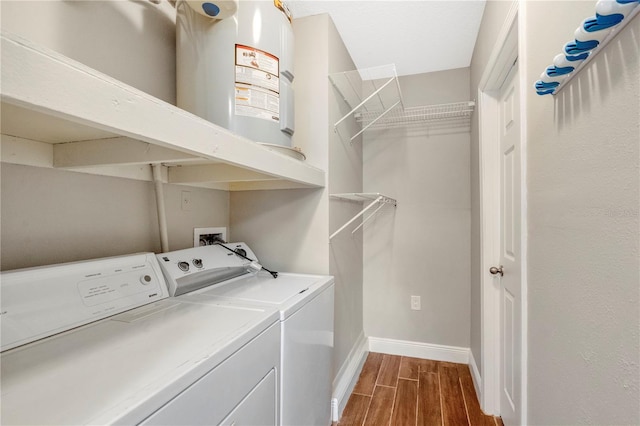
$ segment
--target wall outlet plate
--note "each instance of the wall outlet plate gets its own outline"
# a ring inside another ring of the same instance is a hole
[[[194,247],[209,245],[213,245],[217,240],[218,238],[224,241],[227,241],[227,227],[211,227],[209,228],[194,228]]]
[[[411,309],[414,310],[421,310],[421,297],[419,296],[411,296]]]

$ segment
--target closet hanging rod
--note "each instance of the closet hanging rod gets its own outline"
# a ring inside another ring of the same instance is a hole
[[[381,203],[378,208],[361,222],[351,233],[352,235],[365,225],[366,222],[368,221],[378,213],[381,209],[385,207],[385,203]]]
[[[385,205],[390,204],[396,207],[397,205],[397,200],[379,193],[342,193],[340,194],[330,194],[330,197],[336,199],[359,202],[371,201],[367,206],[336,231],[330,235],[329,240],[330,240],[340,233],[360,217],[377,205],[378,205],[378,208],[353,230],[352,234],[359,229]]]

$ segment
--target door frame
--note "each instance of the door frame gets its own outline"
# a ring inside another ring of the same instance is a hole
[[[522,317],[520,334],[521,338],[521,424],[526,424],[527,414],[527,272],[526,169],[526,119],[525,108],[527,96],[526,90],[532,90],[524,79],[526,58],[519,54],[523,49],[523,41],[522,26],[519,22],[525,12],[518,1],[514,1],[506,17],[478,86],[479,141],[480,207],[480,221],[481,269],[480,273],[481,293],[481,381],[479,385],[481,406],[486,414],[500,415],[500,370],[502,362],[500,351],[500,289],[495,278],[488,273],[490,267],[495,266],[499,255],[500,239],[500,176],[499,109],[498,93],[501,86],[515,61],[519,61],[520,97],[520,124],[521,146],[520,154],[521,210],[521,303]]]

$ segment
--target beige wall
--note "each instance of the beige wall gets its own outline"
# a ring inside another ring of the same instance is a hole
[[[480,254],[480,197],[479,154],[478,119],[477,109],[472,116],[470,154],[471,233],[470,316],[470,346],[472,355],[480,372],[482,371],[481,344],[481,288],[480,277],[482,272]],[[514,2],[508,1],[487,1],[484,11],[481,25],[474,50],[470,67],[471,95],[476,98],[479,84],[499,33],[509,10]]]
[[[0,4],[2,30],[16,34],[49,48],[168,102],[175,104],[175,9],[165,0],[157,6],[147,1],[124,0],[120,1],[25,1],[3,0]]]
[[[640,279],[639,234],[640,177],[640,18],[636,19],[556,96],[538,97],[531,88],[526,99],[528,173],[529,263],[528,275],[529,335],[529,424],[640,424],[640,376],[639,357]],[[544,4],[532,1],[525,4],[523,12],[526,50],[525,80],[532,83],[558,52],[579,22],[594,13],[595,1],[577,2],[554,2],[554,14]],[[545,22],[546,31],[538,32],[540,22]]]
[[[397,199],[397,208],[386,208],[373,220],[364,227],[364,325],[367,336],[469,348],[469,242],[470,228],[469,161],[469,128],[449,128],[436,131],[425,126],[417,126],[378,131],[368,131],[364,139],[364,192],[379,192]],[[469,68],[399,78],[407,106],[431,105],[469,100]],[[421,295],[422,311],[410,310],[410,295]]]
[[[0,230],[1,269],[6,270],[146,251],[160,252],[160,243],[154,185],[148,182],[2,163],[0,170],[1,213]],[[229,197],[228,192],[164,185],[170,248],[174,250],[193,246],[193,227],[228,226]],[[192,210],[183,212],[180,208],[182,190],[191,191]]]
[[[261,263],[270,269],[286,272],[329,274],[329,265],[327,236],[328,228],[328,201],[324,189],[300,189],[294,190],[260,191],[243,191],[230,193],[230,240],[246,242],[259,257]]]

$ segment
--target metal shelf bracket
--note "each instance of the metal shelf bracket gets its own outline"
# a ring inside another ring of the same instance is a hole
[[[396,108],[403,108],[403,100],[395,65],[391,64],[383,66],[337,73],[329,75],[329,79],[351,110],[334,124],[334,131],[338,132],[338,126],[349,117],[358,117],[360,113],[371,113],[378,117],[374,122]],[[351,142],[367,129],[371,123],[350,138]]]

